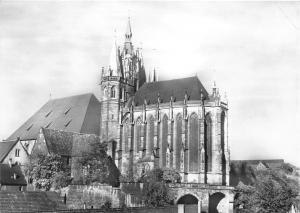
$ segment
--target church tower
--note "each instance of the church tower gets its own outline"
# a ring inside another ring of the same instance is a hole
[[[141,53],[141,49],[134,49],[132,42],[132,33],[130,20],[129,17],[125,33],[125,39],[123,47],[118,46],[115,38],[111,52],[109,64],[108,68],[102,68],[100,87],[101,116],[100,127],[100,136],[103,141],[115,141],[117,150],[120,134],[120,117],[122,113],[121,110],[131,96],[133,96],[138,89],[145,81],[145,70]]]

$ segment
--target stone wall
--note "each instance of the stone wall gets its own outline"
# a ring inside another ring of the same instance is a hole
[[[84,204],[86,208],[91,208],[93,205],[93,208],[100,208],[107,202],[111,203],[112,208],[117,208],[123,205],[124,201],[124,197],[125,195],[121,192],[119,188],[115,188],[111,186],[104,184],[95,184],[91,185],[72,185],[68,186],[65,192],[67,197],[66,204],[68,209],[80,209],[84,208]],[[64,196],[64,192],[61,194]]]
[[[178,213],[178,208],[175,204],[174,206],[158,207],[142,207],[132,208],[128,208],[120,209],[122,208],[108,209],[77,209],[58,211],[52,211],[52,213],[61,213],[65,212],[72,213],[105,213],[109,212],[118,213]]]
[[[21,212],[48,211],[54,211],[66,209],[66,208],[58,194],[54,192],[41,192],[33,191],[29,192],[29,191],[25,192],[15,191],[0,191],[0,211],[1,213],[10,212]]]

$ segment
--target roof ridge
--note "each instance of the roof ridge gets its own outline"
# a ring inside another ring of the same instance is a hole
[[[190,79],[194,79],[195,78],[199,80],[197,76],[189,76],[191,77],[177,78],[165,80],[163,80],[152,82],[145,82],[143,85],[145,84],[158,83],[169,81],[182,80]]]
[[[66,99],[75,97],[79,96],[92,95],[90,96],[94,95],[95,97],[94,93],[90,92],[92,93],[86,93],[75,95],[61,97],[52,99],[47,102],[49,102],[57,100]]]

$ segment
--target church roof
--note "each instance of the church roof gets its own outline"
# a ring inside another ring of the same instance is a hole
[[[20,137],[21,140],[25,140],[36,139],[38,135],[41,128],[49,128],[68,131],[91,134],[99,135],[100,127],[100,103],[96,97],[90,93],[89,94],[85,94],[50,100],[44,105],[32,116],[18,129],[7,139],[10,140]]]
[[[192,77],[177,79],[163,81],[153,82],[144,83],[142,87],[136,92],[134,99],[136,105],[142,105],[145,98],[149,104],[156,104],[158,99],[158,93],[162,103],[170,102],[170,98],[173,94],[174,101],[183,101],[186,92],[190,100],[200,100],[201,89],[204,97],[208,97],[208,93],[196,75],[195,77]]]
[[[46,129],[44,128],[42,129],[48,152],[57,154],[65,156],[82,156],[83,153],[86,152],[90,151],[90,144],[98,142],[100,143],[100,139],[97,135],[91,134],[84,134],[72,132],[60,131],[62,130]]]
[[[16,140],[4,141],[0,142],[0,161],[1,163],[4,159],[15,145],[18,141],[17,138]]]

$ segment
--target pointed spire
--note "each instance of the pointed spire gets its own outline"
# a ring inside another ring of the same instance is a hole
[[[151,81],[156,82],[157,80],[156,71],[154,67],[153,74],[153,80]]]
[[[130,17],[128,17],[128,20],[125,34],[126,42],[131,42],[132,32],[131,30]]]
[[[217,91],[216,82],[214,80],[213,89],[213,96],[214,98],[217,94]]]
[[[116,37],[114,37],[113,46],[111,52],[110,59],[109,68],[112,72],[112,75],[115,76],[120,74],[119,71],[119,51],[116,41]]]

